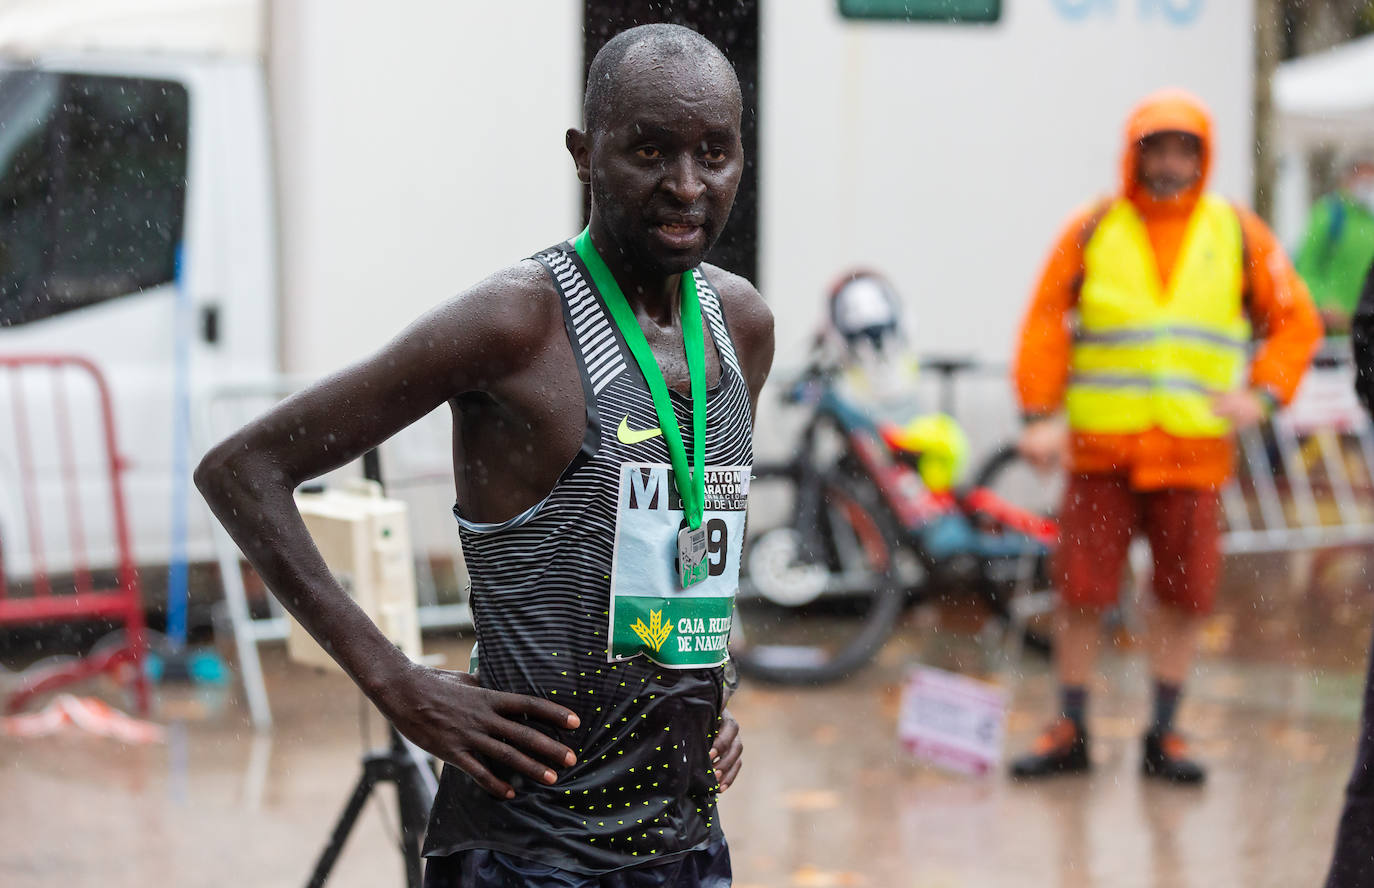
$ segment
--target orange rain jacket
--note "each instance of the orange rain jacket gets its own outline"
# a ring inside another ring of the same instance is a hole
[[[1167,282],[1179,252],[1190,215],[1205,186],[1213,156],[1210,116],[1200,101],[1183,91],[1167,90],[1148,97],[1130,114],[1125,131],[1126,145],[1122,163],[1122,195],[1132,201],[1144,220],[1161,276]],[[1321,337],[1320,321],[1308,293],[1270,229],[1251,211],[1237,207],[1243,235],[1245,304],[1259,345],[1250,367],[1250,385],[1266,389],[1283,404],[1291,399]],[[1084,275],[1083,250],[1111,201],[1106,199],[1076,212],[1063,229],[1048,258],[1023,323],[1013,371],[1015,387],[1024,413],[1047,414],[1060,410],[1068,380],[1074,326],[1072,316]],[[1146,490],[1169,487],[1212,488],[1223,484],[1233,472],[1234,444],[1230,439],[1181,439],[1155,428],[1139,435],[1072,433],[1069,469],[1077,473],[1126,473],[1133,488]],[[1138,143],[1150,133],[1180,130],[1198,136],[1203,146],[1203,175],[1188,191],[1167,200],[1154,200],[1137,181]]]

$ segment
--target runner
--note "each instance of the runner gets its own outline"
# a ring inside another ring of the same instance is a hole
[[[740,85],[724,56],[709,41],[682,27],[650,24],[619,34],[592,61],[584,106],[585,130],[568,130],[565,143],[592,198],[589,230],[500,272],[424,316],[374,356],[290,398],[213,449],[197,471],[197,482],[213,509],[272,590],[404,735],[446,762],[426,841],[426,885],[590,885],[721,886],[730,884],[729,858],[714,802],[739,772],[738,728],[724,715],[726,649],[752,455],[752,416],[773,355],[772,316],[750,282],[701,261],[726,222],[743,168]],[[294,487],[358,456],[445,402],[453,408],[457,519],[473,583],[471,600],[480,653],[479,677],[421,666],[402,656],[339,588],[311,542],[292,500]]]

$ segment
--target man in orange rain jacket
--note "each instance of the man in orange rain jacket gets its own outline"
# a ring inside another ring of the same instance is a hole
[[[1208,110],[1193,96],[1172,89],[1147,97],[1127,119],[1122,193],[1076,214],[1055,243],[1024,321],[1014,374],[1025,423],[1020,443],[1021,454],[1043,470],[1064,462],[1070,475],[1061,512],[1061,541],[1055,571],[1061,592],[1055,665],[1062,693],[1062,713],[1029,754],[1012,764],[1013,776],[1033,777],[1084,771],[1090,764],[1085,726],[1086,689],[1099,643],[1101,611],[1116,602],[1130,538],[1140,530],[1151,543],[1156,606],[1150,611],[1148,649],[1155,690],[1154,715],[1144,743],[1142,773],[1176,783],[1200,783],[1206,776],[1173,728],[1174,713],[1193,659],[1198,623],[1212,608],[1220,567],[1218,489],[1233,472],[1233,432],[1254,425],[1292,397],[1322,332],[1309,296],[1270,230],[1255,215],[1203,190],[1213,154]]]

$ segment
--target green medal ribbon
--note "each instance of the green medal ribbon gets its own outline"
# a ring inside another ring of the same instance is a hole
[[[693,433],[693,466],[689,473],[681,431],[671,404],[665,380],[634,313],[614,277],[595,248],[587,228],[574,239],[574,248],[585,265],[636,361],[647,383],[669,452],[675,481],[690,528],[695,530],[701,527],[705,498],[704,460],[706,417],[704,346],[699,298],[693,273],[689,270],[681,275],[681,323],[690,380]]]

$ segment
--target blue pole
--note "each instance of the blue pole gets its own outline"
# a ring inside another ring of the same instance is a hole
[[[188,577],[187,543],[188,525],[190,413],[191,305],[190,296],[186,281],[183,245],[178,245],[175,262],[173,414],[172,489],[167,614],[167,633],[173,655],[184,651],[187,639]]]

